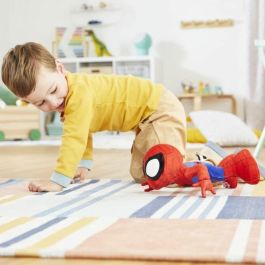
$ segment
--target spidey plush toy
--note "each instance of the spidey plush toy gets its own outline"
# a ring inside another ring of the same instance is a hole
[[[249,184],[257,184],[260,179],[259,169],[255,160],[247,149],[244,149],[237,153],[229,155],[222,160],[217,166],[212,165],[211,163],[198,161],[194,162],[183,162],[183,158],[179,151],[173,146],[166,144],[158,144],[150,149],[145,155],[143,163],[143,169],[146,180],[142,185],[144,186],[148,185],[145,191],[157,190],[172,184],[177,184],[181,186],[192,186],[201,188],[202,197],[206,197],[206,191],[210,191],[215,195],[215,190],[213,184],[215,182],[223,182],[225,187],[230,188],[237,188],[238,178]]]

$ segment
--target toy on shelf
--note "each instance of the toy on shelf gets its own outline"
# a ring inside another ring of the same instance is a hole
[[[198,86],[198,90],[197,88],[199,94],[204,94],[204,90],[205,86],[203,82],[199,82]]]
[[[110,4],[105,1],[101,1],[95,2],[94,0],[94,2],[90,4],[84,3],[74,12],[88,12],[103,11],[118,10],[119,8],[119,6],[118,5],[114,5],[114,3]]]
[[[23,100],[19,99],[17,99],[16,102],[16,106],[20,107],[27,106],[30,104],[28,103]]]
[[[193,83],[187,84],[183,82],[181,83],[182,89],[184,94],[193,94],[195,91],[195,87],[191,84]]]
[[[68,27],[56,27],[55,32],[55,39],[52,43],[52,52],[54,56],[58,58],[75,57],[84,57],[88,56],[88,44],[83,27],[72,27],[74,28]]]
[[[83,27],[76,27],[68,44],[71,48],[72,47],[73,52],[76,57],[83,57],[88,55],[87,49],[88,51],[88,45],[85,40],[85,33]]]
[[[224,94],[222,87],[218,86],[215,86],[214,89],[214,94],[220,95]]]
[[[198,90],[197,88],[199,94],[202,95],[207,95],[211,94],[211,88],[209,84],[208,83],[200,82],[199,82],[198,86]]]
[[[137,55],[147,55],[149,54],[149,50],[152,44],[152,40],[151,36],[147,33],[141,33],[136,36],[134,43],[135,46],[137,51]]]
[[[210,88],[209,84],[205,84],[204,90],[204,94],[209,95],[207,94],[211,94],[211,86]]]
[[[55,112],[50,114],[51,121],[50,123],[47,119],[47,131],[48,135],[53,136],[61,136],[63,131],[63,128],[59,112]]]
[[[93,19],[95,20],[90,20],[88,21],[88,25],[92,26],[96,26],[104,24],[103,23],[103,22],[99,20],[97,20]]]
[[[94,43],[95,52],[98,57],[105,56],[112,56],[112,55],[108,50],[105,44],[100,40],[98,38],[94,32],[93,30],[89,29],[85,31],[89,37],[90,35],[93,45]]]
[[[17,97],[3,86],[0,85],[0,141],[6,140],[23,139],[40,140],[41,136],[39,128],[39,111],[35,108],[31,106],[26,106],[29,105],[22,101],[17,99]]]
[[[27,106],[7,106],[3,109],[0,109],[0,140],[8,140],[23,139],[38,140],[42,137],[39,128],[39,117],[40,113],[34,106],[29,105]]]
[[[202,197],[206,197],[206,192],[210,191],[215,195],[215,189],[213,183],[218,182],[223,182],[224,186],[228,188],[236,188],[239,178],[249,184],[257,184],[260,179],[260,175],[257,163],[248,150],[244,149],[235,154],[228,155],[216,166],[208,160],[202,161],[184,162],[181,153],[174,147],[167,144],[158,144],[150,149],[144,156],[143,169],[146,181],[141,185],[149,187],[144,190],[147,191],[157,190],[172,184],[177,184],[181,186],[189,186],[200,187]]]
[[[193,82],[181,82],[181,86],[184,94],[190,94],[207,95],[224,95],[222,87],[217,85],[213,87],[211,87],[209,83],[206,83],[202,81],[201,80],[198,84],[198,86],[196,87],[191,83]]]

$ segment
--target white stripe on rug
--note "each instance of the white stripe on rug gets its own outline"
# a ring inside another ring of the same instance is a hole
[[[230,247],[227,254],[225,258],[226,262],[242,262],[244,257],[247,244],[250,231],[252,224],[252,220],[240,220],[237,228],[235,232],[234,237],[230,245]]]
[[[261,228],[260,237],[258,243],[258,247],[256,261],[258,263],[264,263],[265,261],[265,222],[263,219]]]
[[[228,196],[223,196],[219,197],[219,198],[214,206],[209,212],[205,218],[206,219],[216,219],[216,218],[225,205],[228,198]]]

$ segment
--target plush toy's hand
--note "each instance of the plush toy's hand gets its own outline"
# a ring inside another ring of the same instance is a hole
[[[150,187],[148,183],[149,182],[144,182],[140,185],[143,186],[147,186],[148,184],[148,188],[147,188],[143,191],[147,192],[151,191],[154,189]]]
[[[79,167],[76,172],[74,177],[71,183],[80,183],[84,182],[84,181],[88,176],[90,170],[86,168],[82,167]]]
[[[195,187],[201,187],[201,193],[203,198],[207,197],[206,196],[206,191],[208,190],[212,192],[212,194],[216,194],[214,187],[211,181],[212,180],[206,179],[193,184],[192,186]]]

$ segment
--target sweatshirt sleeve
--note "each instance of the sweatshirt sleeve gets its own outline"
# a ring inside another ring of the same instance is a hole
[[[92,106],[93,102],[92,97],[89,91],[82,86],[74,88],[70,91],[67,97],[66,102],[66,106],[64,112],[64,124],[62,140],[55,170],[52,175],[51,178],[52,181],[60,185],[65,187],[70,184],[81,159],[85,153],[89,137],[90,125],[92,117]]]
[[[92,165],[93,159],[92,161],[93,155],[93,141],[92,134],[90,133],[87,140],[87,145],[84,153],[82,159],[79,164],[79,167],[83,167],[89,169],[93,168],[92,167]]]

